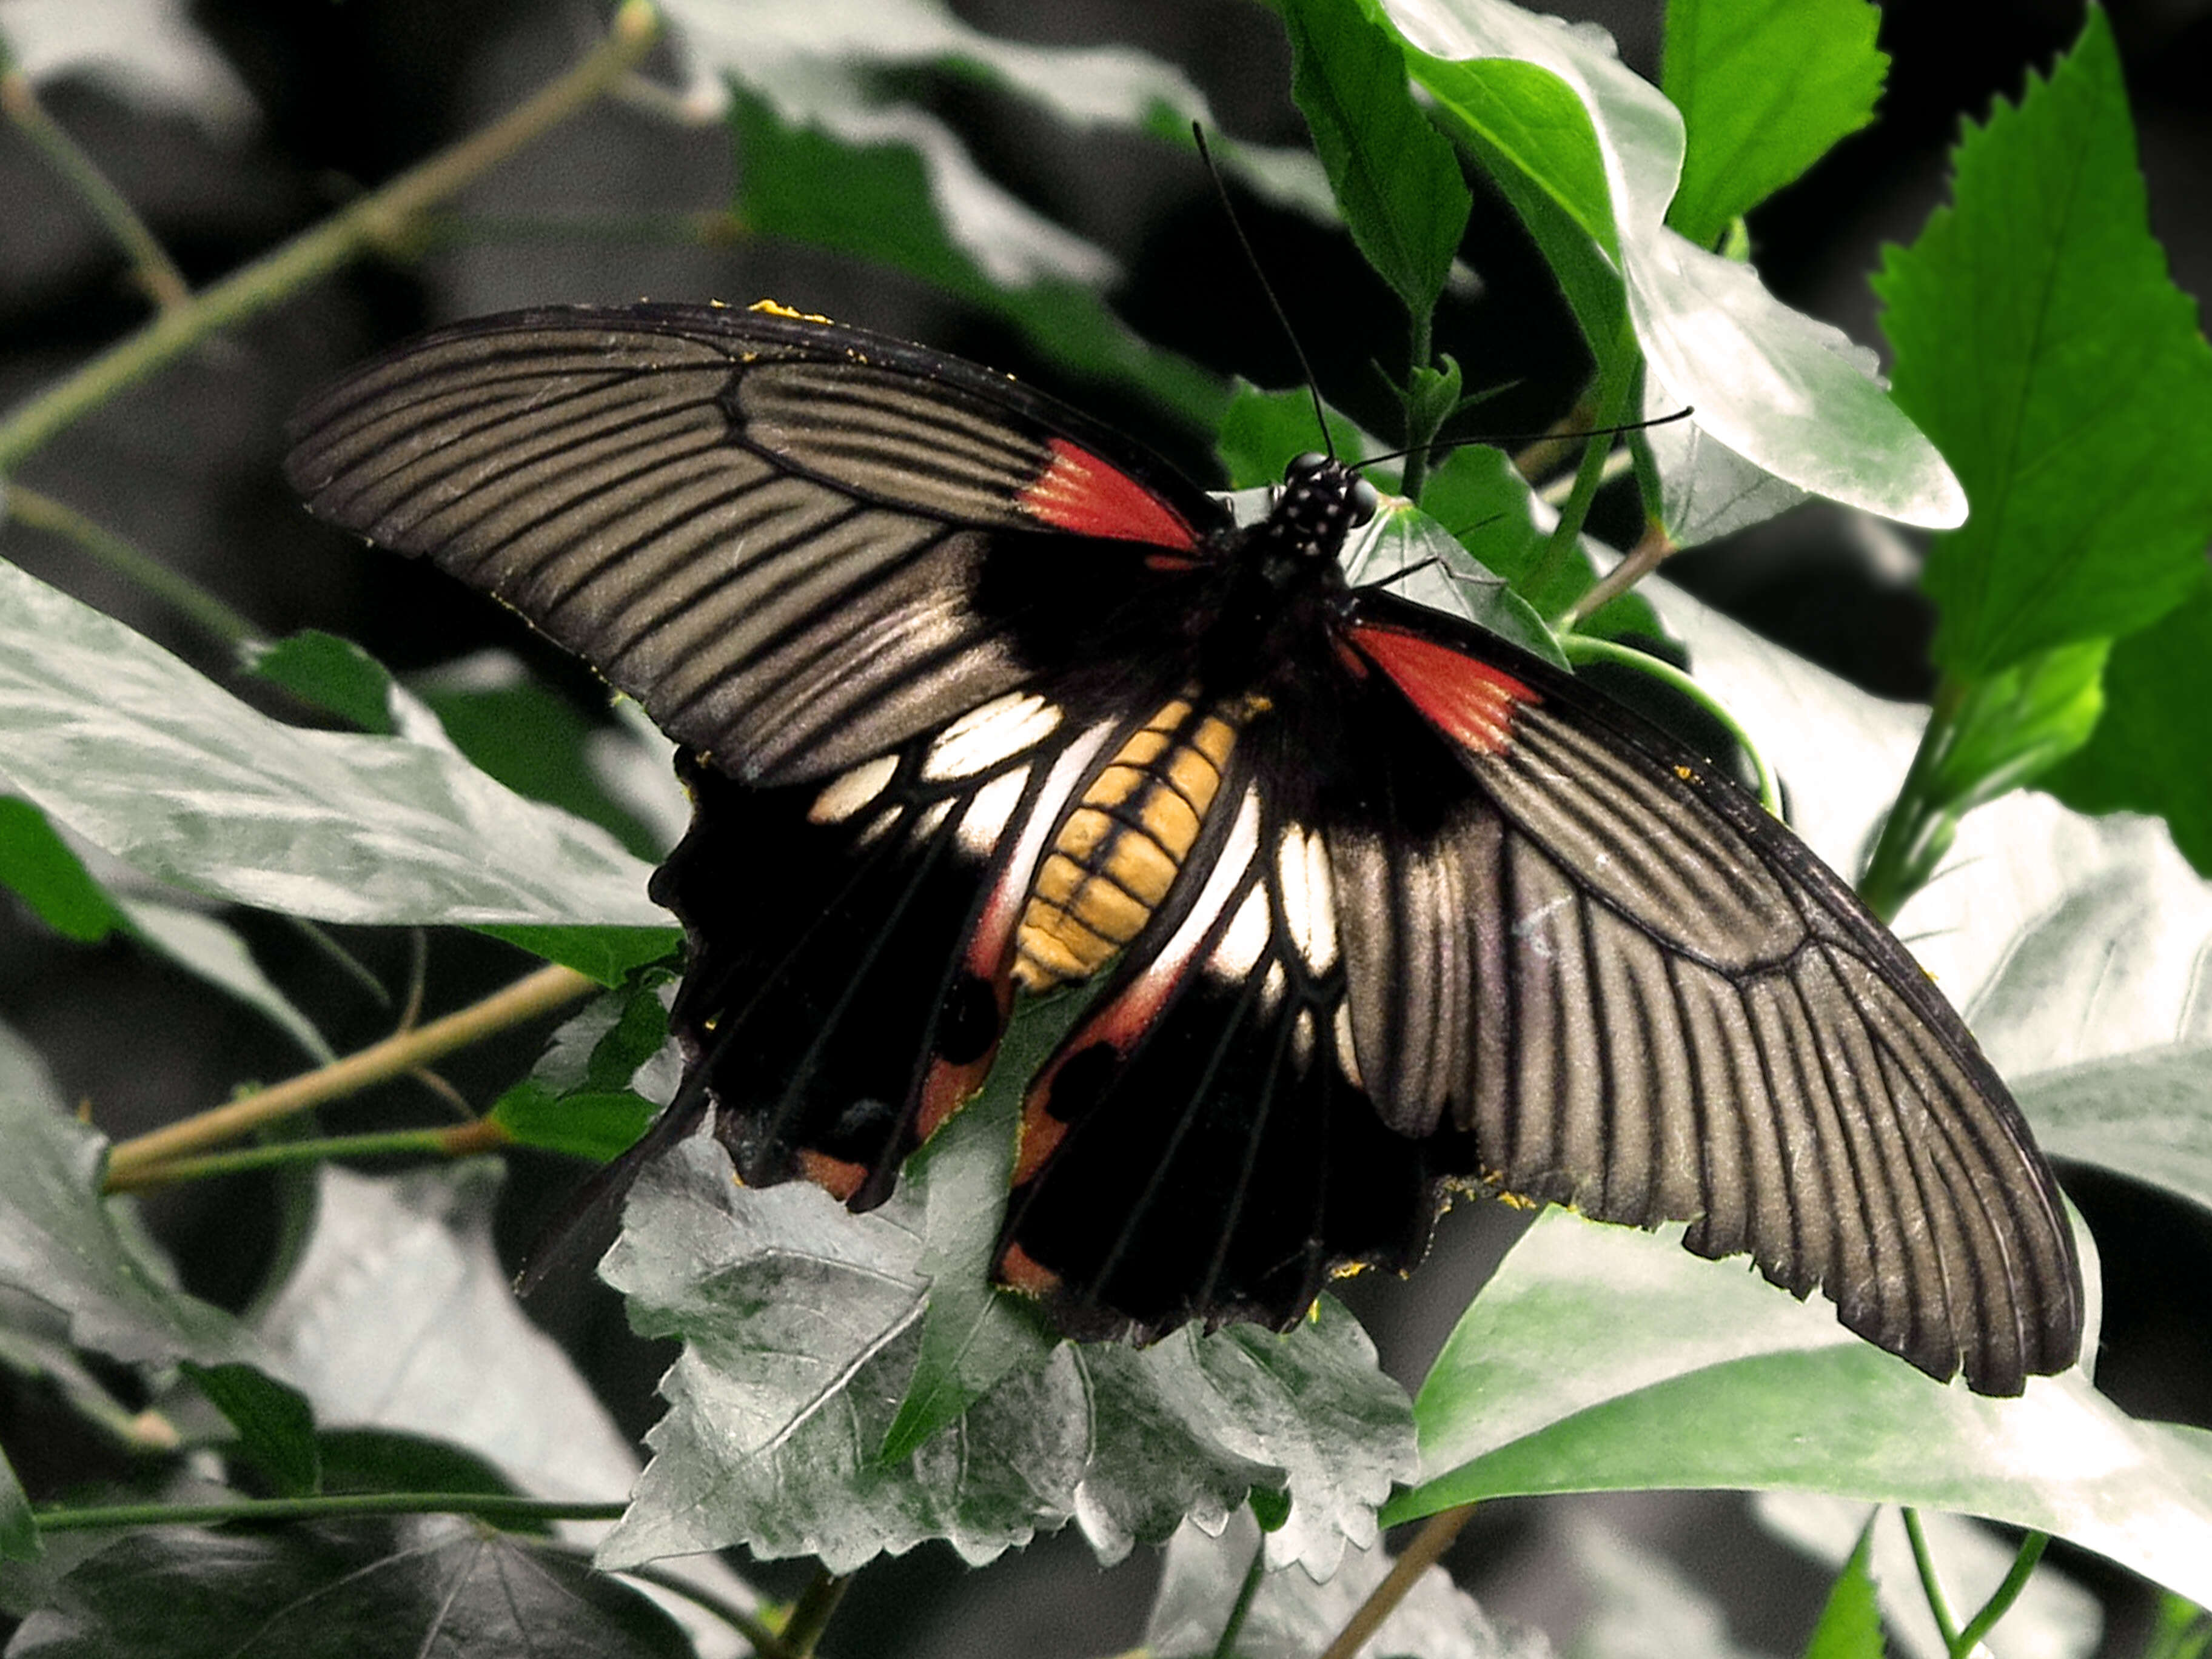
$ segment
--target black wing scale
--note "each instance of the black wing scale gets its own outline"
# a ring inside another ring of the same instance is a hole
[[[1795,838],[1692,753],[1558,672],[1469,627],[1375,592],[1346,592],[1332,564],[1352,480],[1333,464],[1295,477],[1269,525],[1245,532],[1173,471],[1039,393],[913,345],[776,311],[653,307],[515,313],[430,335],[356,375],[304,412],[289,472],[315,511],[493,592],[629,692],[685,748],[696,822],[654,887],[687,923],[693,959],[675,1014],[741,1176],[756,1183],[805,1176],[861,1207],[986,1074],[1021,988],[1107,973],[1084,1018],[1030,1084],[999,1271],[1080,1333],[1157,1334],[1188,1319],[1294,1322],[1332,1272],[1419,1261],[1443,1183],[1468,1183],[1641,1225],[1681,1219],[1701,1255],[1745,1253],[1796,1294],[1824,1288],[1850,1328],[1930,1373],[2000,1394],[2073,1362],[2081,1334],[2080,1272],[2056,1187],[2003,1086],[1914,962]]]

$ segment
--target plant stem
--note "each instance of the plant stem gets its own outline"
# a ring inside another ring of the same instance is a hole
[[[6,489],[5,519],[22,526],[70,541],[99,563],[175,609],[225,645],[235,646],[261,637],[264,630],[218,599],[60,501],[11,482]]]
[[[1413,406],[1418,400],[1408,396],[1405,442],[1407,449],[1399,494],[1418,504],[1430,466],[1429,453],[1442,422],[1425,417]],[[1412,318],[1407,385],[1411,388],[1429,364],[1432,350],[1432,314],[1425,313]]]
[[[249,317],[369,250],[400,245],[416,216],[597,99],[641,60],[659,33],[659,20],[648,0],[625,0],[604,42],[580,64],[497,122],[384,185],[264,257],[158,315],[151,323],[0,421],[0,475],[6,475],[66,427],[216,331]]]
[[[822,1632],[852,1582],[849,1575],[836,1575],[822,1569],[794,1603],[783,1626],[781,1638],[789,1653],[800,1659],[812,1653]]]
[[[128,202],[86,153],[43,106],[27,73],[11,64],[0,63],[0,111],[49,161],[85,202],[130,260],[137,282],[157,307],[167,310],[190,302],[190,287],[164,248]]]
[[[1859,895],[1874,914],[1886,923],[1893,920],[1905,902],[1926,882],[1949,845],[1957,818],[1940,800],[1933,784],[1957,735],[1957,717],[1965,693],[1956,683],[1947,679],[1939,684],[1933,708],[1898,797],[1884,821],[1874,850],[1856,885]]]
[[[495,1151],[514,1140],[502,1125],[485,1118],[455,1126],[294,1140],[204,1156],[166,1159],[118,1176],[111,1173],[104,1189],[108,1192],[137,1191],[264,1168],[328,1161],[338,1158],[415,1153],[450,1159]]]
[[[110,1153],[106,1183],[112,1191],[142,1183],[152,1166],[236,1138],[263,1124],[416,1069],[436,1058],[521,1022],[562,1007],[597,989],[595,981],[566,967],[551,964],[476,1004],[412,1030],[405,1030],[324,1066],[116,1146]]]
[[[738,1632],[753,1648],[757,1659],[798,1659],[786,1642],[755,1613],[732,1601],[654,1564],[623,1568],[622,1576],[650,1583],[698,1605]],[[587,1559],[588,1552],[578,1552]]]
[[[1632,322],[1624,312],[1600,392],[1593,430],[1585,445],[1571,491],[1549,541],[1527,580],[1531,591],[1543,591],[1557,580],[1574,554],[1592,501],[1604,477],[1606,464],[1613,445],[1611,429],[1620,422],[1637,380],[1639,364]]]
[[[1471,1518],[1477,1506],[1471,1503],[1441,1511],[1430,1517],[1386,1576],[1323,1652],[1319,1659],[1351,1659],[1383,1623],[1425,1571],[1437,1560]]]
[[[334,1518],[399,1514],[453,1514],[474,1516],[489,1521],[618,1520],[627,1507],[623,1502],[586,1503],[528,1498],[507,1494],[439,1492],[369,1493],[276,1499],[242,1499],[195,1504],[146,1504],[38,1511],[34,1517],[42,1532],[101,1530],[147,1526]]]
[[[1555,632],[1571,630],[1583,618],[1589,617],[1649,574],[1675,550],[1662,525],[1653,520],[1634,547],[1588,591],[1566,606],[1551,623]],[[1618,453],[1632,465],[1632,459],[1625,450]]]
[[[1936,1575],[1934,1561],[1916,1508],[1903,1505],[1900,1511],[1925,1599],[1948,1653],[1956,1651],[1958,1630]]]
[[[1233,1659],[1236,1642],[1249,1615],[1255,1597],[1265,1575],[1266,1545],[1264,1534],[1255,1544],[1253,1553],[1237,1595],[1218,1639],[1212,1659]]]
[[[2050,1540],[2047,1534],[2032,1531],[2024,1537],[2009,1571],[1984,1606],[1967,1623],[1950,1645],[1950,1659],[1966,1659],[2014,1603],[2024,1590]]]

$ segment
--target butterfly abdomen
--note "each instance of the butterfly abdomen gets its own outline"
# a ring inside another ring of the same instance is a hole
[[[1217,707],[1200,711],[1186,697],[1165,704],[1127,740],[1090,785],[1040,863],[1018,933],[1013,978],[1033,994],[1088,978],[1138,935],[1165,898],[1188,859],[1220,790],[1223,773],[1236,744],[1243,713]]]

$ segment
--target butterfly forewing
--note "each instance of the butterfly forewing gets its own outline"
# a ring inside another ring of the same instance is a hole
[[[980,1085],[1021,996],[1106,976],[1068,1038],[1029,1082],[999,1273],[1083,1333],[1159,1334],[1188,1319],[1294,1322],[1333,1271],[1418,1261],[1443,1185],[1456,1181],[1640,1225],[1680,1220],[1700,1254],[1743,1253],[1796,1294],[1823,1288],[1851,1328],[1935,1375],[2001,1394],[2072,1362],[2081,1337],[2080,1273],[2056,1187],[2003,1087],[1913,961],[1806,848],[1696,756],[1559,672],[1467,624],[1343,581],[1334,562],[1357,481],[1331,461],[1297,466],[1275,515],[1249,532],[1161,462],[1005,377],[882,337],[775,311],[653,307],[518,313],[426,336],[305,410],[289,474],[317,512],[493,592],[632,695],[684,748],[697,814],[654,890],[686,920],[693,959],[674,1018],[740,1174],[753,1182],[805,1176],[860,1207],[886,1197],[902,1159]]]

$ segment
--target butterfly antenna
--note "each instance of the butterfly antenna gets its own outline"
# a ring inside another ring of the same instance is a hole
[[[1422,449],[1432,457],[1450,453],[1457,448],[1481,445],[1497,446],[1555,440],[1565,441],[1599,436],[1617,436],[1683,420],[1694,414],[1694,406],[1688,405],[1664,416],[1596,428],[1528,434],[1499,434],[1434,441],[1372,457],[1355,464],[1356,471],[1404,459]]]
[[[1286,313],[1267,278],[1255,250],[1234,209],[1221,173],[1212,155],[1199,122],[1192,122],[1192,135],[1225,216],[1251,270],[1284,332],[1298,362],[1313,405],[1323,448],[1332,459],[1335,458],[1316,375]]]

